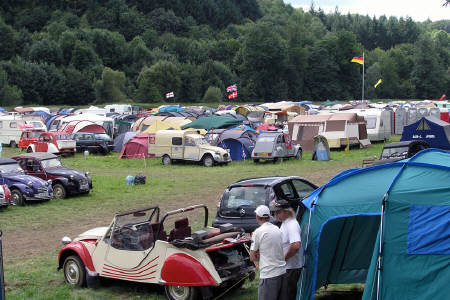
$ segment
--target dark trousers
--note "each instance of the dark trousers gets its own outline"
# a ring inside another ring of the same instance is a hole
[[[286,273],[278,276],[270,278],[260,279],[258,287],[258,300],[287,300],[286,295],[287,284],[287,280]]]
[[[297,285],[301,274],[302,268],[298,268],[300,269],[288,269],[286,275],[287,286],[286,295],[287,295],[286,299],[289,300],[295,300],[297,295]]]

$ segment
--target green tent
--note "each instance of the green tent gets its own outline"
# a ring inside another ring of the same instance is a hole
[[[213,129],[225,128],[238,125],[242,123],[242,121],[234,118],[215,115],[211,115],[209,116],[205,116],[193,121],[192,122],[182,126],[181,129],[193,128],[198,129],[204,129],[208,130]]]
[[[330,182],[313,192],[303,203],[307,208],[301,219],[302,231],[302,242],[306,245],[305,254],[305,266],[298,283],[298,299],[314,299],[315,290],[327,284],[365,282],[363,300],[376,299],[446,299],[450,293],[450,196],[450,153],[435,149],[428,149],[420,152],[411,159],[364,169],[355,169],[346,171],[333,178]]]

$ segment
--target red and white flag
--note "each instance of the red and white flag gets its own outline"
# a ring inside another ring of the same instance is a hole
[[[227,87],[226,90],[228,92],[233,92],[237,91],[237,85],[235,84],[232,85]]]
[[[237,98],[238,94],[236,90],[235,92],[233,92],[228,95],[228,99],[232,99]]]
[[[166,98],[170,98],[174,97],[174,92],[168,92],[170,93],[166,93]]]

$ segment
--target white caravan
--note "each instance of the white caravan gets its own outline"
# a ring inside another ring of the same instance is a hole
[[[139,107],[128,104],[110,104],[112,105],[107,105],[103,108],[106,110],[106,113],[116,113],[124,115],[131,115],[136,113],[139,111]]]
[[[367,134],[370,141],[385,141],[391,138],[391,112],[387,110],[377,109],[364,109],[358,110],[352,109],[345,112],[356,112],[359,116],[363,116],[367,123]]]
[[[34,129],[46,131],[47,129],[45,125],[41,120],[39,116],[26,116],[15,114],[10,115],[0,116],[0,142],[3,144],[7,144],[12,147],[16,147],[18,144],[22,134],[22,130],[21,125],[32,125]]]

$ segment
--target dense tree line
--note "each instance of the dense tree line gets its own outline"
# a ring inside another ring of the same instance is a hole
[[[178,102],[218,101],[226,99],[225,87],[237,82],[239,96],[238,101],[253,102],[291,100],[360,99],[362,66],[350,62],[351,58],[365,53],[366,95],[371,98],[437,98],[448,91],[450,84],[450,20],[415,22],[411,18],[373,17],[338,13],[326,14],[319,8],[312,7],[308,12],[284,4],[282,0],[158,0],[154,1],[134,0],[65,0],[55,1],[33,0],[2,0],[0,6],[0,105],[35,104],[78,105],[96,103],[133,101],[146,103],[163,102],[165,93],[173,91]],[[377,88],[372,87],[381,77],[384,82]]]

